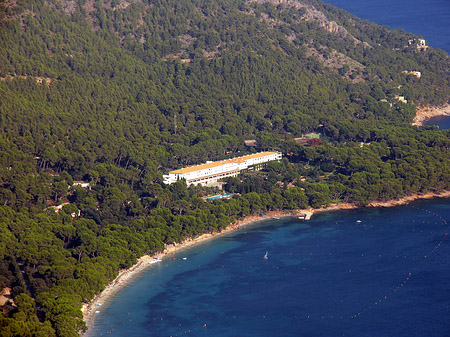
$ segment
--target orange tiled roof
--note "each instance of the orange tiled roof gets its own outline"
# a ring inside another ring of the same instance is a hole
[[[231,163],[240,163],[244,162],[249,159],[257,158],[266,156],[274,154],[277,154],[277,152],[260,152],[262,153],[257,153],[240,157],[238,157],[221,161],[213,162],[187,167],[180,169],[172,171],[169,173],[176,174],[184,174],[197,171],[220,166]]]

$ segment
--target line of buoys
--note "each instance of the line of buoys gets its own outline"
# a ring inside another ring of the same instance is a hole
[[[301,318],[308,320],[316,319],[329,320],[339,320],[344,321],[356,319],[362,315],[367,314],[394,297],[400,295],[402,289],[406,287],[414,274],[414,270],[405,272],[404,276],[399,279],[400,283],[394,282],[394,286],[392,288],[388,287],[383,295],[368,301],[366,307],[362,308],[358,311],[348,316],[348,313],[343,313],[343,315],[329,314],[319,314],[305,313]],[[423,257],[427,259],[433,256],[445,242],[448,238],[447,221],[441,216],[428,210],[417,207],[411,205],[411,207],[429,214],[436,217],[437,221],[435,225],[440,223],[444,226],[445,230],[439,240]],[[196,327],[191,330],[184,330],[173,336],[179,336],[193,333],[208,327],[206,322],[199,320]],[[436,231],[433,232],[417,227],[410,230],[418,235],[430,235],[434,240]],[[411,225],[415,224],[418,225],[421,223],[425,224],[433,223],[433,221],[421,221],[420,218],[411,220]],[[413,268],[421,261],[423,262],[421,255],[420,255],[413,259]],[[411,256],[403,254],[400,251],[396,257],[396,258],[407,259],[413,258]],[[356,223],[364,223],[361,225],[373,227],[366,221],[357,220]],[[260,319],[271,320],[271,316],[262,315]],[[369,254],[360,253],[362,258]],[[226,319],[236,319],[236,317],[226,317]],[[348,268],[348,272],[352,273],[354,270]],[[306,270],[306,267],[301,267],[302,270]],[[313,252],[308,255],[313,257]],[[248,265],[248,268],[252,268],[252,265]],[[378,253],[378,257],[383,256]],[[331,257],[332,253],[329,254]]]
[[[357,318],[366,312],[370,310],[384,302],[397,293],[401,288],[406,286],[407,282],[409,281],[412,276],[412,272],[409,272],[407,277],[396,287],[387,294],[378,299],[379,300],[374,301],[373,305],[370,305],[363,309],[359,312],[350,316],[349,315],[349,319],[353,319]],[[448,233],[446,232],[442,234],[442,239],[427,253],[424,256],[425,259],[430,257],[432,255],[441,247],[444,242],[448,237]],[[413,205],[410,206],[413,208],[423,211],[440,219],[442,225],[447,226],[448,224],[444,218],[438,214],[422,208],[416,207]],[[430,221],[422,221],[422,223],[430,223]],[[411,231],[415,232],[415,228]],[[431,231],[430,234],[434,234]],[[439,222],[434,222],[437,224]],[[412,221],[415,222],[415,220]],[[447,228],[444,229],[447,230]]]
[[[435,253],[448,237],[448,233],[446,232],[444,233],[443,234],[442,239],[427,253],[424,256],[424,258],[428,258]],[[438,218],[439,218],[444,226],[448,225],[447,221],[443,217],[438,214],[431,211],[430,210],[422,209],[421,208],[412,206],[412,207],[418,209],[416,210],[421,210],[425,212]]]

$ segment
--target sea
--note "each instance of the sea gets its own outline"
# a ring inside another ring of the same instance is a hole
[[[98,308],[94,323],[85,336],[163,337],[178,336],[250,337],[313,336],[450,336],[450,199],[418,200],[407,205],[388,208],[370,208],[334,211],[314,215],[309,222],[295,218],[262,218],[258,223],[216,238],[167,258],[138,275],[114,297]],[[450,52],[450,0],[327,0],[332,4],[345,9],[364,19],[394,28],[399,27],[422,36],[434,47]],[[433,122],[441,128],[449,128],[448,119],[441,119]]]
[[[393,29],[399,28],[423,37],[428,42],[426,43],[434,48],[439,48],[450,54],[450,0],[325,0],[324,2],[346,10],[362,19],[372,21],[380,25],[386,25]],[[424,125],[439,125],[441,129],[450,129],[450,116],[432,118],[424,123]]]
[[[438,116],[436,117],[431,118],[423,123],[425,124],[423,125],[431,125],[438,126],[440,130],[449,129],[450,129],[450,116]]]
[[[116,296],[101,307],[88,336],[150,336],[154,337],[185,336],[243,337],[266,336],[449,336],[450,330],[450,210],[450,199],[417,201],[407,205],[389,208],[371,208],[335,211],[314,215],[309,222],[295,218],[268,219],[166,258],[138,276]]]
[[[450,20],[450,0],[325,0],[325,2],[346,10],[362,19],[372,21],[380,25],[385,25],[391,28],[399,28],[423,37],[431,47],[443,49],[450,54],[450,39],[449,34],[450,30],[449,26]]]

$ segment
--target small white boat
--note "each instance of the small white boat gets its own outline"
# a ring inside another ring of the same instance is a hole
[[[298,215],[298,219],[303,220],[305,220],[305,216],[303,215],[299,216]]]
[[[363,222],[360,220],[355,221],[358,223],[359,223]]]
[[[95,310],[95,314],[99,314],[101,312],[97,310],[96,312]]]
[[[268,252],[267,250],[263,258],[267,260],[268,258]]]
[[[183,260],[187,260],[187,257],[183,257]]]

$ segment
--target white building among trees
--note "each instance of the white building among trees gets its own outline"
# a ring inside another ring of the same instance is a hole
[[[281,160],[282,156],[281,152],[261,152],[253,154],[221,161],[213,162],[208,162],[204,164],[188,167],[172,171],[167,175],[163,175],[165,184],[171,184],[177,182],[178,180],[185,179],[187,184],[199,184],[206,185],[210,183],[216,182],[220,179],[233,176],[236,176],[244,170],[251,169],[258,170],[262,168],[266,162]]]

